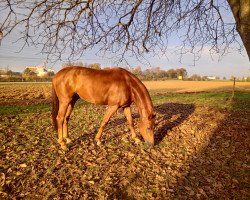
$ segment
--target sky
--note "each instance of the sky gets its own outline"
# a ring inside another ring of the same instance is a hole
[[[243,77],[250,76],[250,64],[249,60],[245,51],[241,54],[237,52],[232,52],[220,58],[215,54],[212,58],[209,52],[205,49],[202,54],[200,59],[194,63],[192,55],[185,55],[180,63],[179,59],[179,55],[169,52],[165,56],[160,53],[156,56],[148,58],[150,65],[148,64],[141,63],[134,58],[130,58],[129,61],[130,66],[128,67],[139,66],[143,69],[154,67],[159,67],[162,69],[167,70],[172,68],[174,69],[184,67],[187,71],[189,76],[194,74],[198,74],[204,76],[217,76],[224,77],[224,76],[228,78],[232,75],[238,77]],[[0,50],[0,68],[5,69],[8,67],[9,70],[22,72],[27,66],[33,66],[42,65],[46,60],[46,55],[41,55],[40,50],[30,46],[31,47],[26,47],[20,52],[22,44],[21,42],[15,42],[17,35],[11,35],[7,38],[4,38],[1,43]],[[117,66],[116,60],[103,57],[95,55],[95,51],[93,50],[86,53],[79,61],[82,61],[84,63],[100,63],[102,67],[106,67]],[[46,66],[53,69],[56,73],[60,68],[65,61],[59,61],[55,64],[47,63]],[[120,63],[119,66],[123,67],[127,67],[125,63]]]
[[[128,59],[130,66],[129,66],[124,62],[118,65],[122,67],[129,67],[140,66],[143,70],[152,67],[159,67],[164,70],[180,68],[185,68],[187,71],[189,76],[196,74],[204,76],[218,76],[221,78],[226,77],[228,78],[232,76],[241,77],[250,76],[250,64],[249,59],[245,50],[240,54],[237,51],[229,53],[222,57],[215,55],[211,56],[208,50],[209,47],[205,48],[199,60],[194,63],[193,60],[193,55],[189,54],[184,56],[181,62],[179,60],[179,55],[175,53],[172,53],[176,46],[172,46],[165,56],[160,51],[156,56],[152,57],[146,56],[146,58],[149,62],[149,64],[141,63],[133,57]],[[16,41],[19,35],[17,30],[3,39],[0,46],[0,69],[9,69],[9,70],[22,72],[27,66],[37,66],[42,65],[46,60],[46,56],[40,53],[41,49],[31,46],[25,47],[21,52],[20,50],[24,41]],[[97,50],[96,48],[85,53],[79,61],[90,64],[91,63],[100,63],[103,68],[106,67],[118,66],[115,59],[109,59],[109,54],[107,57],[97,56],[96,54]],[[66,60],[52,64],[48,62],[46,66],[53,69],[56,73],[61,68],[62,64],[66,62]]]

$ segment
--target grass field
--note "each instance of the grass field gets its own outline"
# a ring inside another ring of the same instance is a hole
[[[112,118],[104,132],[103,137],[104,145],[96,146],[93,139],[101,121],[106,106],[98,106],[79,101],[72,114],[69,130],[73,141],[68,152],[61,151],[57,142],[57,136],[52,126],[50,112],[50,84],[38,84],[0,85],[0,179],[0,199],[121,199],[249,199],[249,173],[250,91],[250,83],[236,83],[235,99],[231,99],[232,82],[203,82],[167,81],[165,82],[144,82],[150,91],[157,115],[155,132],[156,146],[148,150],[143,143],[136,145],[131,139],[124,115],[120,111]],[[137,107],[133,106],[134,119],[137,133],[139,121]]]

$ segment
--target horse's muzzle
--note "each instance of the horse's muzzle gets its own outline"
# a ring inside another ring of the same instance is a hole
[[[147,148],[152,148],[154,145],[155,144],[147,141],[145,143]]]

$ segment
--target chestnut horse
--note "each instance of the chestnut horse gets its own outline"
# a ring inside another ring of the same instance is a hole
[[[66,144],[71,142],[68,135],[68,122],[74,105],[79,98],[91,103],[102,105],[108,105],[108,107],[95,138],[98,145],[101,145],[101,136],[104,128],[111,116],[115,113],[118,108],[123,108],[133,139],[137,142],[139,141],[136,135],[133,125],[130,105],[134,102],[138,108],[140,116],[140,123],[139,130],[144,140],[149,144],[154,145],[154,126],[155,116],[151,99],[146,88],[138,78],[126,70],[121,68],[105,69],[95,69],[73,66],[75,67],[68,67],[64,68],[57,73],[53,79],[52,84],[52,88],[53,106],[52,115],[55,127],[58,132],[58,142],[65,151],[67,148]]]

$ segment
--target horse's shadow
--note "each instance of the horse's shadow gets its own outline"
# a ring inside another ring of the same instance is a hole
[[[160,143],[164,138],[167,134],[168,130],[170,130],[175,127],[181,124],[188,116],[194,112],[195,108],[194,104],[169,103],[166,103],[155,106],[154,109],[156,113],[155,134],[155,143],[156,145]],[[116,127],[125,123],[126,124],[127,122],[125,117],[121,117],[123,118],[119,118],[111,119],[110,121],[105,129],[105,131],[116,128]],[[74,142],[75,144],[81,141],[81,140],[85,140],[90,135],[94,135],[96,134],[98,129],[97,128],[93,128],[89,130],[88,131],[89,134],[85,135],[86,134],[83,135]],[[132,114],[132,115],[135,120],[133,121],[138,121],[139,116],[140,118],[139,113],[136,112]],[[109,140],[111,139],[117,136],[111,136],[110,135]]]
[[[155,143],[156,145],[160,143],[164,138],[167,135],[168,131],[177,126],[181,124],[190,115],[194,112],[195,108],[194,104],[190,104],[172,103],[165,103],[159,105],[155,107],[155,111],[157,114],[156,122],[155,135]]]

